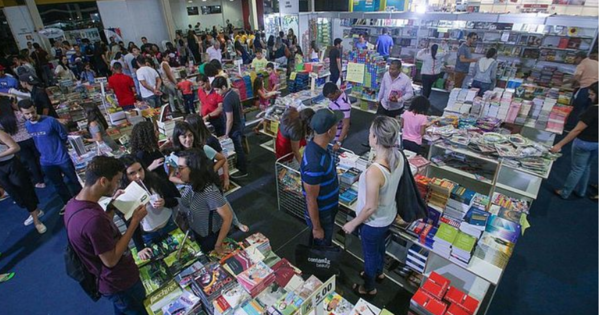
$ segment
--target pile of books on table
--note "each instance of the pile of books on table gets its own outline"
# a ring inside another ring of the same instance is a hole
[[[447,314],[458,315],[472,315],[477,311],[479,304],[478,300],[451,285],[451,281],[436,272],[431,272],[428,278],[412,297],[410,303],[409,315],[443,315]]]

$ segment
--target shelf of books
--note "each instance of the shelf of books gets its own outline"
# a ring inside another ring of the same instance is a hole
[[[441,45],[451,53],[444,60],[449,71],[434,86],[440,90],[450,91],[454,87],[451,73],[454,66],[458,49],[461,43],[471,31],[478,35],[478,40],[471,48],[474,57],[482,57],[489,48],[496,48],[498,53],[498,86],[506,86],[513,79],[539,83],[544,86],[555,87],[561,85],[548,79],[540,81],[539,72],[544,71],[572,74],[575,68],[575,56],[578,51],[590,52],[598,35],[598,26],[597,17],[547,16],[487,13],[463,14],[442,13],[422,15],[411,13],[391,13],[385,16],[366,14],[360,15],[340,14],[340,25],[351,29],[345,31],[350,38],[364,33],[370,43],[375,43],[385,27],[394,40],[390,56],[400,58],[405,62],[416,63],[419,70],[421,64],[415,60],[417,51],[435,44]],[[413,79],[420,82],[420,71],[417,71]]]
[[[311,275],[307,275],[284,258],[280,258],[273,252],[269,240],[260,233],[255,233],[239,243],[231,239],[226,240],[226,253],[220,255],[214,252],[202,253],[196,244],[190,240],[179,230],[175,230],[163,242],[152,247],[154,257],[149,261],[136,260],[140,270],[140,277],[146,290],[147,298],[144,304],[149,314],[158,315],[190,314],[201,315],[224,315],[228,314],[249,315],[268,314],[279,315],[336,314],[340,315],[355,314],[366,314],[363,308],[367,307],[376,311],[375,315],[392,315],[386,310],[382,310],[361,299],[354,306],[336,293],[336,276],[323,280]],[[134,257],[138,257],[133,249]]]

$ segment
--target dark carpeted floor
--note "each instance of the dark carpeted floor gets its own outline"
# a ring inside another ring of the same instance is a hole
[[[550,178],[543,183],[538,199],[533,205],[529,219],[531,227],[519,241],[489,310],[489,314],[498,315],[523,314],[598,314],[598,204],[587,199],[562,200],[552,194],[552,190],[559,185],[569,172],[570,162],[569,153],[555,163]],[[37,190],[46,214],[43,219],[49,231],[40,237],[32,226],[24,227],[22,223],[28,214],[14,205],[10,199],[0,202],[0,273],[11,271],[17,273],[13,279],[0,285],[1,314],[85,314],[89,315],[112,314],[112,305],[104,299],[94,304],[81,290],[76,283],[65,275],[62,252],[67,241],[62,219],[57,213],[61,203],[51,187]],[[251,232],[260,231],[268,237],[277,254],[293,262],[295,245],[306,242],[309,233],[302,221],[278,210],[274,174],[274,154],[256,145],[269,139],[263,136],[249,136],[253,151],[250,155],[250,177],[240,182],[244,187],[228,197],[241,221],[250,226]],[[380,293],[373,302],[378,306],[384,306],[397,315],[406,314],[410,297],[408,292],[387,281],[378,286]],[[360,154],[365,148],[360,145],[367,140],[367,130],[373,115],[353,110],[350,138],[344,143],[347,148]],[[348,254],[344,259],[338,291],[353,303],[357,300],[348,287],[359,279],[357,274],[362,265]],[[447,95],[435,92],[433,114],[440,114],[446,103]],[[232,236],[238,240],[246,236],[238,231]],[[593,171],[595,179],[598,173],[596,165]],[[564,152],[570,152],[567,146]]]

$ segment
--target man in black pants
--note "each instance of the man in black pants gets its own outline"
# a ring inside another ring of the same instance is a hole
[[[342,41],[339,37],[334,40],[334,47],[330,50],[329,54],[330,64],[330,82],[336,84],[340,76],[342,70],[341,55],[341,45]]]

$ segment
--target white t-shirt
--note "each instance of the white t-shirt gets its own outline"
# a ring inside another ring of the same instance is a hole
[[[158,72],[154,69],[147,66],[143,66],[137,70],[136,74],[139,81],[145,80],[149,86],[153,88],[156,86],[157,78],[159,78]],[[154,94],[153,90],[149,90],[140,83],[140,90],[142,98],[152,97]]]
[[[221,50],[221,49],[218,50],[213,47],[215,46],[210,46],[206,51],[209,57],[209,61],[213,60],[214,59],[218,60],[220,63],[222,59]]]
[[[395,219],[397,211],[396,200],[396,191],[397,189],[404,170],[404,158],[400,155],[398,167],[391,173],[384,167],[376,163],[372,164],[382,172],[385,178],[384,184],[379,190],[379,194],[378,209],[363,223],[372,227],[386,227],[393,223]],[[359,185],[357,207],[356,206],[358,216],[366,204],[366,193],[367,189],[366,180],[366,172],[363,172],[359,178]]]

